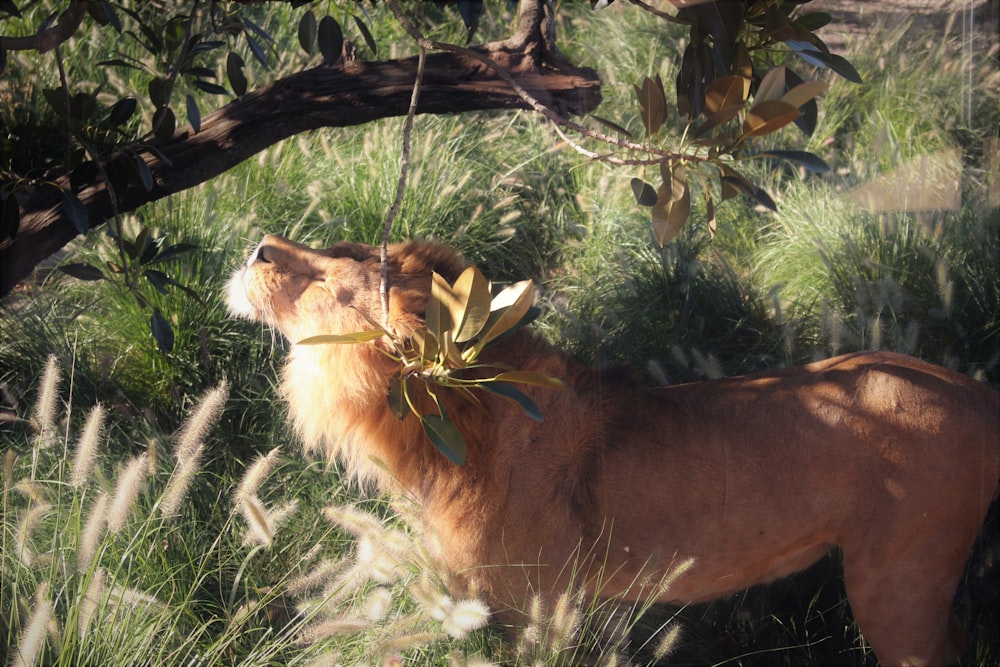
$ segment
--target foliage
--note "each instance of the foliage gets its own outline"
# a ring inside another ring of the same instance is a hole
[[[559,389],[564,388],[562,381],[535,372],[519,370],[494,363],[479,363],[479,355],[486,346],[526,325],[538,315],[533,307],[534,289],[531,280],[521,281],[505,288],[493,297],[491,284],[477,267],[468,267],[452,285],[434,272],[423,325],[402,339],[390,329],[370,320],[374,330],[338,335],[318,335],[298,342],[298,344],[352,344],[374,342],[384,336],[390,340],[392,350],[385,353],[399,365],[399,373],[388,383],[387,400],[393,413],[401,420],[411,413],[418,417],[428,439],[452,462],[461,465],[465,463],[467,448],[463,434],[449,419],[432,386],[461,391],[468,394],[471,389],[480,389],[498,396],[520,407],[530,418],[541,421],[543,417],[537,405],[513,384],[527,384]],[[422,414],[411,396],[418,385],[423,387],[437,409],[437,414]]]
[[[634,87],[647,144],[629,146],[652,156],[633,162],[658,167],[660,184],[657,188],[637,177],[630,182],[638,205],[651,207],[654,239],[661,246],[675,238],[691,216],[693,176],[701,183],[709,231],[715,235],[715,196],[724,201],[743,193],[770,210],[776,210],[774,199],[736,166],[757,159],[787,160],[815,173],[825,173],[830,168],[818,155],[802,150],[788,150],[764,146],[760,141],[794,122],[808,138],[817,124],[817,98],[830,87],[825,81],[806,80],[785,63],[787,52],[775,48],[781,43],[807,67],[827,68],[859,84],[861,76],[845,58],[832,53],[815,31],[830,22],[830,16],[822,12],[803,14],[799,3],[774,3],[762,1],[726,7],[712,3],[701,3],[680,9],[676,16],[662,15],[665,20],[690,25],[690,35],[676,79],[676,103],[678,119],[684,130],[678,143],[676,135],[661,134],[668,118],[668,105],[662,77],[646,77]],[[709,177],[718,178],[718,188],[709,187]],[[621,126],[609,122],[610,127],[627,134]]]

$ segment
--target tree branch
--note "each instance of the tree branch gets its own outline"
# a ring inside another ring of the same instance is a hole
[[[134,184],[115,192],[120,214],[209,180],[269,146],[298,133],[319,128],[350,126],[407,113],[417,72],[417,57],[399,60],[348,64],[342,67],[320,67],[293,74],[250,93],[203,118],[197,135],[189,126],[179,130],[169,142],[156,147],[160,157],[150,152],[142,153],[155,182],[150,192]],[[544,47],[535,48],[544,37],[501,42],[458,53],[429,53],[417,113],[450,113],[481,110],[531,108],[523,94],[563,113],[586,114],[600,103],[600,82],[594,70],[574,67],[557,55],[548,59]],[[17,238],[0,242],[0,297],[6,294],[39,263],[78,235],[63,207],[60,190],[70,190],[68,173],[49,186],[40,186],[29,194],[17,196],[22,220]],[[77,193],[94,227],[114,214],[106,184],[94,183]],[[126,162],[134,156],[120,155],[102,164],[107,174],[127,173]],[[515,82],[522,92],[511,90],[510,81]]]
[[[34,50],[40,53],[45,53],[51,50],[71,37],[78,29],[86,12],[87,0],[75,0],[59,18],[54,26],[33,35],[17,37],[0,36],[0,50],[20,51],[27,50]]]

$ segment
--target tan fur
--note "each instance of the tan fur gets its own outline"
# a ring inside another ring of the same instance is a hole
[[[855,619],[883,664],[942,664],[949,658],[949,611],[956,586],[1000,477],[1000,394],[963,375],[901,355],[881,352],[847,355],[798,368],[665,388],[642,388],[627,377],[583,369],[526,329],[488,349],[483,356],[563,379],[570,390],[527,389],[546,417],[543,424],[528,420],[518,408],[493,397],[444,396],[445,408],[469,441],[468,464],[453,466],[425,439],[414,417],[399,421],[386,406],[385,392],[395,365],[371,345],[292,346],[282,385],[292,418],[307,447],[341,459],[353,475],[386,491],[405,491],[420,500],[446,566],[490,601],[500,621],[517,625],[530,591],[553,597],[574,580],[595,595],[632,598],[650,595],[648,586],[685,558],[696,561],[662,596],[663,601],[704,601],[788,574],[811,564],[835,545],[843,550],[846,588]],[[371,328],[358,311],[381,323],[378,249],[350,243],[315,251],[269,235],[229,284],[232,312],[275,326],[293,343],[310,335],[347,333]],[[433,270],[453,281],[465,264],[438,244],[414,242],[390,247],[391,325],[403,335],[420,325]]]

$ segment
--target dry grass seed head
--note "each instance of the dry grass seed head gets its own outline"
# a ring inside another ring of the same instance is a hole
[[[362,633],[372,628],[372,623],[364,619],[351,616],[342,616],[317,622],[305,627],[300,633],[296,643],[302,646],[307,646],[331,637]]]
[[[113,534],[122,528],[144,485],[147,468],[147,455],[143,453],[130,459],[125,465],[119,476],[114,495],[107,516],[107,527],[109,532]]]
[[[234,494],[234,501],[238,504],[255,495],[266,478],[270,473],[276,463],[280,448],[276,447],[264,455],[258,456],[246,470]]]
[[[96,568],[91,577],[87,588],[80,602],[79,609],[78,628],[78,632],[81,639],[85,638],[86,633],[102,599],[104,594],[105,573],[103,569]]]
[[[266,509],[260,501],[254,496],[242,498],[238,507],[248,526],[249,530],[244,540],[244,545],[259,544],[269,547],[273,539],[273,531],[268,521]]]
[[[191,482],[199,467],[204,450],[204,444],[198,443],[184,460],[178,462],[171,474],[159,503],[159,508],[163,516],[173,516],[179,513],[179,509],[190,487]]]
[[[106,514],[109,497],[107,493],[101,492],[95,500],[89,513],[77,547],[77,572],[84,573],[89,569],[97,551],[97,547],[101,539],[106,522]]]
[[[61,371],[55,355],[49,355],[40,379],[39,390],[32,417],[32,423],[38,435],[38,447],[46,448],[54,444],[56,432],[56,417],[59,385],[61,380]]]
[[[82,432],[75,448],[70,481],[71,486],[78,489],[87,482],[94,465],[105,421],[105,410],[101,404],[96,404],[89,412]]]
[[[25,511],[20,520],[14,535],[14,542],[17,555],[21,562],[27,567],[31,567],[36,561],[35,555],[29,544],[33,532],[40,518],[50,511],[53,506],[45,501],[34,503]]]
[[[442,624],[442,628],[449,636],[459,639],[463,638],[472,632],[485,626],[490,617],[489,607],[481,601],[474,599],[466,599],[454,603],[450,612]]]
[[[287,594],[296,597],[317,589],[325,584],[337,574],[343,571],[346,565],[344,561],[337,561],[330,559],[324,559],[315,565],[307,572],[289,582],[285,589]]]
[[[679,643],[682,628],[680,624],[676,623],[672,623],[661,630],[658,634],[657,643],[653,653],[654,659],[658,662],[665,658],[675,651]]]
[[[216,388],[205,393],[184,423],[178,433],[174,450],[175,459],[179,464],[190,457],[195,448],[203,443],[205,437],[221,412],[228,398],[228,386],[224,381]]]
[[[49,624],[52,617],[53,607],[51,602],[48,598],[49,592],[48,582],[42,582],[36,590],[34,602],[28,622],[18,640],[17,645],[13,650],[11,665],[15,667],[25,667],[32,666],[38,663]]]

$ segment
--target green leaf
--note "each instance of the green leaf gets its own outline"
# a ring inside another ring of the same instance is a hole
[[[631,139],[635,136],[625,128],[618,124],[608,119],[592,114],[589,117],[596,121],[600,124],[611,130]]]
[[[406,397],[407,388],[405,387],[407,379],[399,375],[394,375],[389,382],[387,392],[387,401],[391,411],[398,419],[403,420],[409,413],[409,406]]]
[[[116,102],[109,111],[106,123],[108,127],[117,127],[126,123],[134,114],[137,109],[137,99],[130,97],[126,97]]]
[[[61,87],[59,88],[47,88],[42,90],[43,97],[51,108],[62,118],[66,118],[66,111],[67,99],[65,89]]]
[[[186,112],[190,123],[195,134],[196,134],[200,131],[201,123],[200,111],[193,96],[187,93],[186,98]],[[147,188],[148,190],[152,188]]]
[[[706,217],[710,240],[714,240],[717,230],[717,222],[713,200],[707,189],[705,190],[706,204]]]
[[[184,42],[185,36],[185,23],[186,19],[178,16],[168,21],[163,28],[163,40],[164,46],[168,53],[175,51]]]
[[[377,55],[377,44],[372,34],[367,26],[362,19],[354,15],[351,15],[357,27],[368,47],[372,51],[373,55]]]
[[[519,406],[525,413],[529,417],[539,422],[544,421],[542,413],[536,403],[524,393],[512,385],[501,382],[485,382],[477,386],[484,390],[499,396]]]
[[[114,28],[117,33],[122,34],[122,26],[121,21],[114,7],[111,3],[105,0],[100,3],[109,24]]]
[[[384,335],[384,332],[379,330],[374,330],[370,331],[364,331],[345,334],[329,334],[312,336],[296,342],[297,345],[336,344],[345,344],[364,343],[379,339]]]
[[[638,178],[631,178],[631,184],[632,190],[637,202],[641,206],[649,207],[655,205],[657,199],[656,190],[649,184]]]
[[[166,79],[162,77],[158,77],[150,80],[147,86],[150,100],[157,109],[167,106],[169,104],[172,87],[171,83]]]
[[[255,58],[265,69],[269,69],[269,66],[266,53],[264,49],[260,44],[250,33],[245,31],[244,35],[252,54]]]
[[[530,371],[515,370],[502,372],[492,378],[492,381],[525,384],[560,390],[566,390],[567,386],[564,382],[556,378],[538,372]]]
[[[743,193],[752,198],[765,207],[773,211],[777,211],[777,205],[767,192],[749,182],[742,174],[728,167],[721,167],[722,176],[721,178],[724,200],[738,193]]]
[[[825,26],[832,21],[832,16],[826,12],[813,12],[815,13],[806,14],[799,16],[795,21],[796,24],[807,31],[812,32]]]
[[[65,214],[73,224],[78,233],[82,235],[87,233],[90,229],[89,214],[86,208],[79,198],[74,193],[63,190],[59,190]]]
[[[307,10],[300,20],[298,27],[298,40],[301,47],[308,55],[312,55],[316,51],[317,37],[317,23],[315,15],[311,10]]]
[[[821,158],[814,154],[805,151],[785,150],[772,150],[761,153],[762,156],[792,161],[810,171],[816,173],[826,173],[830,171],[830,167]]]
[[[60,271],[80,280],[89,281],[94,281],[101,280],[106,278],[102,271],[98,268],[88,263],[71,263],[57,267]]]
[[[170,284],[168,276],[162,272],[155,270],[149,269],[144,272],[144,275],[157,291],[164,295],[168,293],[167,287]]]
[[[248,82],[243,70],[245,64],[241,56],[234,52],[229,52],[226,62],[227,76],[234,93],[238,97],[242,97],[246,92],[248,88]]]
[[[147,163],[141,155],[133,155],[134,163],[142,185],[147,192],[151,191],[154,186],[154,181],[152,173]]]
[[[209,94],[222,95],[227,95],[228,91],[221,85],[200,79],[196,79],[191,82],[195,87]]]
[[[477,267],[468,267],[459,277],[451,289],[452,300],[446,304],[453,324],[454,342],[459,343],[469,341],[477,335],[488,320],[490,313],[491,300],[490,283]]]
[[[153,119],[154,134],[157,140],[161,143],[167,143],[173,137],[176,126],[176,119],[174,114],[170,107],[164,107],[154,112]]]
[[[180,243],[169,246],[157,253],[150,261],[150,263],[157,263],[169,260],[181,254],[197,249],[196,245],[185,243]]]
[[[833,71],[842,76],[849,81],[859,84],[863,83],[863,80],[856,68],[847,60],[842,56],[835,54],[830,54],[830,67]]]
[[[325,64],[331,65],[335,64],[341,59],[344,39],[342,30],[340,24],[331,16],[326,16],[319,21],[318,32],[318,43]]]
[[[425,433],[432,443],[444,456],[457,465],[464,465],[467,457],[467,445],[459,429],[451,422],[444,417],[432,414],[420,416],[421,424]]]
[[[174,334],[170,325],[159,310],[154,308],[150,323],[151,331],[157,343],[160,350],[165,353],[171,352],[174,344]]]

